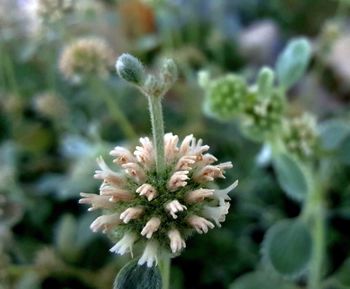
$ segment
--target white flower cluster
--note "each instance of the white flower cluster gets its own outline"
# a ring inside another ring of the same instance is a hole
[[[103,209],[104,214],[93,221],[91,228],[94,232],[101,231],[119,240],[109,251],[122,255],[132,251],[134,244],[138,243],[145,246],[143,254],[139,260],[140,265],[146,264],[150,267],[156,262],[160,253],[168,251],[172,254],[176,254],[186,247],[185,239],[193,232],[204,233],[223,222],[230,206],[228,193],[236,187],[237,181],[224,190],[210,189],[207,184],[224,177],[225,170],[232,168],[231,162],[216,164],[217,159],[207,152],[210,146],[203,145],[201,139],[197,141],[192,135],[186,136],[180,145],[178,135],[168,133],[164,137],[166,168],[162,175],[156,174],[155,161],[155,155],[153,143],[146,137],[140,139],[141,145],[136,147],[134,154],[122,147],[115,147],[109,154],[114,157],[113,162],[120,167],[120,172],[116,172],[109,168],[102,158],[97,159],[100,169],[96,171],[95,178],[103,180],[99,194],[93,194],[81,193],[80,203],[90,205],[90,210]]]

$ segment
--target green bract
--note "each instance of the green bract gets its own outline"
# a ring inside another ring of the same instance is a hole
[[[158,267],[149,268],[146,266],[138,266],[137,261],[132,260],[122,268],[116,278],[114,284],[113,289],[162,289],[162,280],[160,272]]]

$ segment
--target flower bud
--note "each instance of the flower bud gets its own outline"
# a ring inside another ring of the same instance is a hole
[[[161,96],[164,92],[165,86],[164,88],[164,83],[161,82],[156,76],[152,75],[148,75],[148,76],[145,82],[144,88],[144,92],[148,95],[157,96],[155,97]]]
[[[264,97],[268,97],[273,91],[274,77],[274,71],[268,67],[263,67],[260,71],[258,77],[258,90],[260,95]]]
[[[206,88],[210,80],[210,73],[206,70],[202,70],[198,72],[197,79],[198,83],[201,88]]]
[[[119,76],[126,81],[133,83],[137,85],[142,85],[144,81],[145,75],[144,67],[143,66],[139,60],[135,57],[129,54],[123,53],[118,59],[116,63],[116,69]]]
[[[171,87],[176,81],[178,77],[178,72],[177,67],[175,63],[172,59],[165,59],[162,66],[161,71],[161,76],[165,86],[167,87]]]

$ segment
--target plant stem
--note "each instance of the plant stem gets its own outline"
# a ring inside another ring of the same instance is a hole
[[[308,220],[311,226],[311,234],[313,243],[311,256],[309,277],[308,284],[308,289],[317,289],[321,288],[322,274],[323,267],[324,263],[325,249],[325,235],[326,233],[325,218],[324,195],[325,186],[322,186],[321,182],[316,180],[313,184],[314,189],[311,191],[304,207],[303,213],[304,217]]]
[[[317,289],[321,288],[321,283],[323,264],[324,259],[325,243],[325,235],[324,212],[324,208],[322,203],[318,203],[320,204],[315,204],[313,215],[313,230],[312,228],[313,245],[312,260],[310,266],[309,289]]]
[[[153,142],[155,146],[156,160],[156,171],[159,176],[165,169],[165,163],[164,140],[164,126],[162,108],[161,101],[161,97],[151,96],[153,95],[147,95],[148,99],[152,126]]]
[[[171,260],[170,256],[166,255],[164,257],[163,255],[159,263],[160,272],[161,272],[163,288],[161,289],[169,289],[170,281],[170,270]]]
[[[101,97],[102,97],[105,102],[110,114],[110,115],[119,126],[120,128],[123,132],[126,137],[131,141],[136,139],[137,135],[134,130],[130,123],[118,105],[116,101],[112,96],[103,86],[99,80],[91,82],[94,83],[94,87],[95,93],[96,93]]]

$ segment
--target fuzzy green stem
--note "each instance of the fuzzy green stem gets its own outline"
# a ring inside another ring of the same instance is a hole
[[[101,97],[102,97],[109,111],[110,115],[116,123],[117,123],[124,134],[130,141],[134,140],[138,137],[130,123],[120,108],[116,101],[112,96],[111,93],[104,88],[101,82],[102,81],[96,80],[98,81],[92,81],[91,83],[93,84],[95,93],[96,93]]]
[[[163,288],[161,289],[169,289],[170,281],[170,272],[171,260],[170,256],[163,256],[159,263],[160,272],[161,272]]]
[[[153,142],[155,146],[156,164],[156,171],[159,176],[165,169],[165,163],[164,140],[164,126],[162,108],[161,101],[161,97],[151,96],[153,95],[148,95],[149,108],[151,119],[152,126]]]
[[[312,230],[313,244],[312,258],[310,266],[310,272],[308,288],[311,289],[317,289],[321,288],[322,271],[323,267],[325,246],[325,238],[324,209],[323,205],[320,201],[318,204],[314,204],[313,213],[313,226]]]
[[[303,209],[303,218],[309,222],[311,229],[311,233],[313,245],[312,248],[310,266],[308,285],[308,289],[317,289],[321,288],[322,274],[323,269],[326,250],[325,239],[326,230],[325,221],[326,209],[324,205],[324,194],[326,185],[321,182],[319,178],[316,178],[309,184],[312,185],[312,189],[309,194]]]

